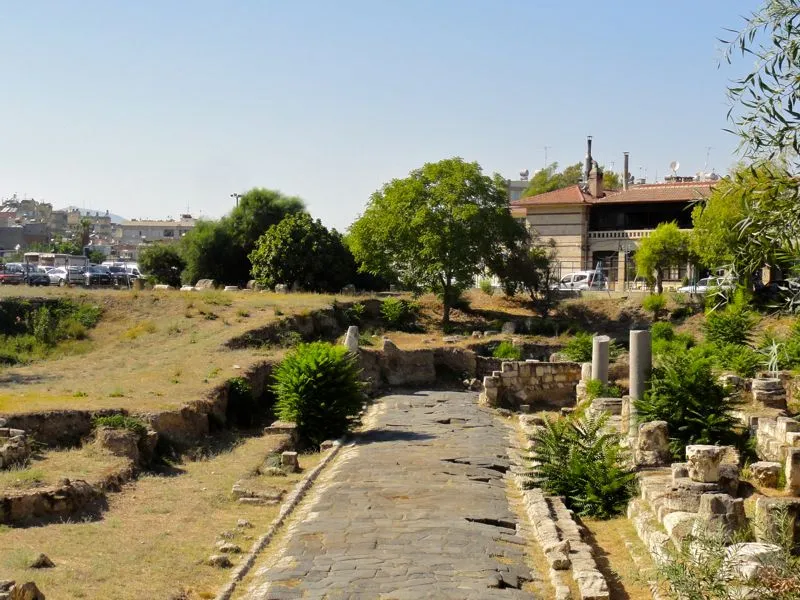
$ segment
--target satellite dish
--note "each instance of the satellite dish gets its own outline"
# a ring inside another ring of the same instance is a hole
[[[523,169],[525,170],[521,170],[519,174],[521,179],[522,180],[527,180],[529,175],[529,170],[527,169]]]
[[[669,166],[673,173],[674,175],[680,167],[680,163],[677,161],[672,161]]]

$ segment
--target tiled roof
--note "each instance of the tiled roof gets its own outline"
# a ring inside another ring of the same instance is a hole
[[[510,203],[511,207],[519,207],[532,205],[551,204],[581,204],[591,200],[592,198],[589,194],[582,191],[579,185],[575,184],[567,187],[533,196],[524,197]]]
[[[707,181],[703,182],[647,184],[630,186],[628,190],[611,192],[601,198],[593,199],[590,201],[597,204],[616,203],[690,201],[706,198],[711,194],[715,182]]]
[[[511,208],[522,208],[528,206],[560,204],[595,204],[618,203],[659,202],[693,201],[702,198],[707,198],[710,194],[715,182],[702,182],[643,184],[630,186],[628,190],[607,191],[603,197],[595,198],[587,192],[582,191],[579,184],[533,196],[525,197],[510,203]]]

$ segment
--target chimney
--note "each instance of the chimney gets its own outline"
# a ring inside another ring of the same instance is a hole
[[[623,165],[624,163],[623,176],[623,190],[627,190],[629,185],[629,152],[624,152],[624,158]]]
[[[588,184],[589,178],[589,174],[592,167],[592,156],[591,152],[592,142],[592,136],[587,136],[587,153],[585,158],[584,173],[584,183]]]
[[[599,198],[604,195],[603,184],[603,171],[594,163],[592,168],[589,173],[588,186],[589,193],[595,198]]]

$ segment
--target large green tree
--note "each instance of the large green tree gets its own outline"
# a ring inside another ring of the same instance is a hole
[[[294,285],[306,291],[325,292],[337,292],[352,280],[355,270],[355,263],[352,255],[343,242],[341,235],[334,230],[330,231],[318,220],[314,221],[307,213],[289,214],[259,238],[255,248],[249,255],[252,266],[252,275],[263,287],[272,288],[279,283]]]
[[[545,168],[538,171],[531,177],[529,185],[522,196],[531,196],[552,191],[580,183],[583,181],[584,164],[580,162],[567,167],[562,171],[558,171],[558,163],[553,162]],[[622,188],[621,179],[615,172],[600,167],[604,175],[603,184],[604,190],[614,190]]]
[[[373,194],[364,213],[351,227],[348,241],[356,259],[362,262],[362,269],[391,278],[395,277],[409,287],[434,291],[443,299],[443,326],[448,328],[451,307],[463,289],[471,285],[474,276],[479,273],[483,265],[493,259],[503,246],[516,244],[525,237],[524,228],[515,221],[508,211],[505,182],[497,175],[491,177],[484,175],[479,164],[466,162],[459,157],[426,164],[403,179],[395,179]]]
[[[658,295],[663,292],[663,270],[687,262],[689,258],[689,238],[687,234],[679,229],[675,222],[659,224],[649,237],[643,239],[634,255],[638,275],[646,278],[655,280],[655,290]]]
[[[208,221],[196,224],[195,228],[184,237],[183,246],[187,266],[184,279],[191,283],[202,278],[211,278],[223,283],[243,285],[249,278],[251,266],[248,256],[253,250],[259,237],[289,214],[294,214],[304,210],[303,202],[299,198],[286,196],[277,191],[260,188],[254,188],[239,196],[237,206],[226,216],[216,222]]]
[[[177,247],[171,244],[156,243],[147,247],[140,252],[138,262],[141,271],[154,279],[156,283],[179,287],[181,282],[181,274],[186,264]]]

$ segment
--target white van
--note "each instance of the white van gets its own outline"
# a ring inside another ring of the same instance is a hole
[[[553,285],[551,289],[556,289],[562,291],[602,290],[607,289],[608,283],[602,272],[592,270],[590,271],[581,271],[568,274],[562,277],[558,283]]]

